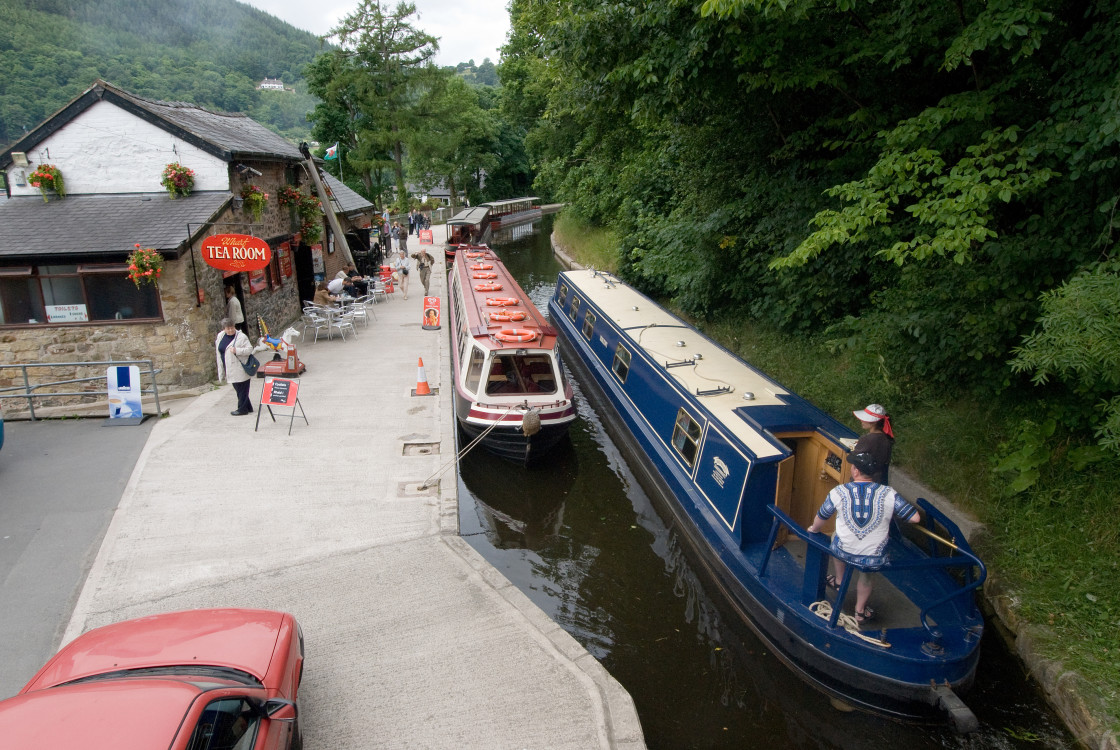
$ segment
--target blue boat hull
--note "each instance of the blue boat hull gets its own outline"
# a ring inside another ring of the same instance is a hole
[[[983,623],[971,600],[938,610],[947,621],[963,621],[966,626],[945,628],[936,647],[930,645],[928,632],[920,628],[890,630],[890,647],[869,646],[842,629],[832,628],[803,606],[807,564],[793,559],[785,549],[770,550],[766,529],[747,528],[750,511],[742,510],[736,523],[729,524],[697,488],[699,472],[689,475],[666,447],[667,440],[652,427],[659,419],[644,412],[590,345],[596,338],[577,323],[554,295],[549,307],[554,326],[560,331],[568,363],[584,382],[597,385],[584,391],[600,410],[607,405],[622,429],[612,430],[612,435],[636,461],[636,472],[661,512],[687,542],[687,548],[707,579],[719,589],[721,599],[793,670],[820,689],[851,704],[902,717],[930,717],[938,714],[939,693],[931,689],[931,682],[961,692],[971,685],[979,657],[978,643]],[[920,555],[906,540],[893,540],[889,549],[892,559],[919,559]],[[937,583],[938,572],[929,574],[935,589],[949,591],[954,584],[948,580]],[[752,466],[756,483],[766,476],[766,467],[759,461]],[[613,335],[623,332],[602,329],[602,345]],[[596,327],[607,321],[607,315],[597,308]],[[748,483],[743,498],[752,494]]]

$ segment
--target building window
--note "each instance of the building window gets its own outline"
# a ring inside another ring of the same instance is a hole
[[[631,353],[620,343],[616,348],[612,365],[612,370],[622,383],[626,382],[631,359]]]
[[[109,321],[148,322],[162,319],[158,289],[146,283],[139,288],[128,278],[126,264],[60,265],[0,267],[0,325],[42,325]]]
[[[580,298],[573,295],[569,316],[573,322],[576,320],[580,306]]]
[[[701,425],[688,414],[682,407],[678,413],[672,437],[673,446],[681,456],[689,467],[693,466],[697,457],[699,444],[701,436]]]
[[[582,329],[583,334],[586,339],[590,340],[594,329],[594,325],[596,321],[596,317],[594,313],[590,311],[588,311],[585,316],[585,320]]]
[[[484,352],[477,347],[473,347],[472,349],[464,386],[466,390],[473,394],[477,392],[482,376],[482,367],[485,356]]]

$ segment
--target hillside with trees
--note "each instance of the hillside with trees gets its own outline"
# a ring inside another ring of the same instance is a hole
[[[165,100],[182,100],[213,109],[245,113],[295,141],[308,139],[310,128],[305,117],[315,104],[302,79],[303,68],[324,48],[318,37],[235,0],[0,0],[0,68],[5,72],[0,88],[0,143],[13,143],[101,77],[137,95]],[[296,91],[257,91],[256,86],[264,77],[279,78]]]

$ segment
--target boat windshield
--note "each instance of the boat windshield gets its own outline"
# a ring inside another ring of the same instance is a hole
[[[492,360],[487,380],[486,394],[498,395],[547,394],[556,392],[557,386],[550,357],[546,354],[502,354]]]

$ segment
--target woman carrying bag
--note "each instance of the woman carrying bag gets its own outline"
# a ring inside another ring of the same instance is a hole
[[[245,368],[257,361],[252,357],[253,347],[245,333],[237,330],[230,318],[223,318],[219,325],[223,330],[218,333],[215,343],[217,358],[218,381],[226,380],[231,383],[236,393],[238,401],[236,410],[232,411],[230,415],[239,416],[252,413],[253,409],[249,396],[251,374]]]
[[[398,254],[393,264],[393,268],[399,279],[400,288],[403,293],[403,299],[408,300],[409,273],[411,263],[403,249],[398,252]]]

